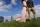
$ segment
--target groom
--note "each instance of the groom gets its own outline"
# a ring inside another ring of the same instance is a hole
[[[28,12],[28,20],[31,20],[30,14],[30,10],[33,14],[34,16],[34,20],[36,17],[36,11],[34,9],[34,5],[33,0],[28,0],[26,1],[27,3],[28,10],[27,8]]]

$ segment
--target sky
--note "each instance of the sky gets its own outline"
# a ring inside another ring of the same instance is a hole
[[[22,2],[21,1],[23,0],[0,0],[0,16],[5,16],[9,18],[10,16],[19,15],[21,13],[22,9],[23,5],[22,7]],[[33,0],[34,4],[34,7],[36,11],[37,15],[37,17],[40,17],[40,0]]]
[[[17,11],[21,11],[21,7],[22,7],[20,3],[21,1],[21,0],[20,1],[19,3],[19,0],[0,0],[0,16],[11,16],[18,13],[21,13]]]

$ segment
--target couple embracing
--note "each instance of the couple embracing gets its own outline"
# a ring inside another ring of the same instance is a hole
[[[28,13],[28,20],[32,20],[31,19],[30,15],[31,17],[30,12],[31,10],[34,16],[34,20],[36,17],[36,11],[34,9],[34,5],[33,0],[22,0],[22,4],[23,8],[20,16],[21,17],[21,21],[24,22],[26,22],[26,15],[25,17],[27,11]]]

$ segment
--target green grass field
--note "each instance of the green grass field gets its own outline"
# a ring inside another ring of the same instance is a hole
[[[24,24],[24,22],[20,22],[20,23],[16,21],[4,22],[0,23],[0,27],[40,27],[40,18],[37,18],[37,20],[26,21]]]

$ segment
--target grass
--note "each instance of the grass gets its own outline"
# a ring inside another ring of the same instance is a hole
[[[24,24],[24,22],[20,22],[20,23],[16,21],[4,22],[0,23],[0,27],[40,27],[40,18],[36,19],[38,20],[34,20],[34,19],[30,21],[26,21]]]

